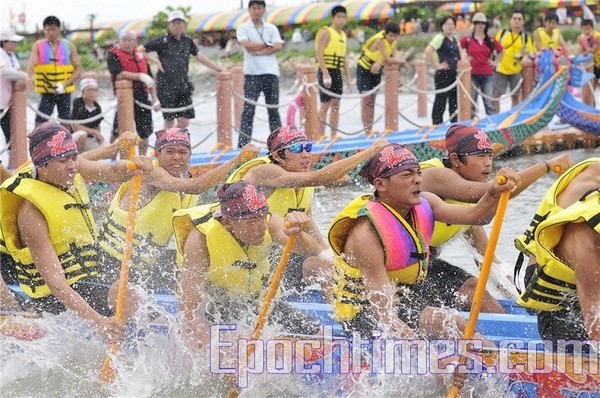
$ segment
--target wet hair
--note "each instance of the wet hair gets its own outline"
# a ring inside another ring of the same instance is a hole
[[[393,22],[390,22],[385,25],[384,33],[386,34],[388,33],[392,33],[394,34],[399,35],[400,31],[398,24]]]
[[[548,22],[553,21],[557,23],[559,22],[558,16],[555,13],[551,12],[547,14],[544,19],[544,22]]]
[[[347,15],[347,11],[345,7],[341,5],[337,5],[333,7],[331,11],[331,17],[335,17],[337,13],[343,13]]]
[[[587,26],[594,27],[594,22],[590,19],[584,19],[581,24],[582,27]]]
[[[447,15],[440,18],[439,24],[440,30],[444,24],[449,20],[451,19],[454,23],[456,26],[456,20],[453,16]]]
[[[441,160],[445,168],[452,168],[452,164],[449,158],[450,157],[443,157]],[[467,163],[467,155],[459,154],[457,154],[457,158],[460,163],[465,164]]]
[[[55,26],[59,28],[61,27],[61,25],[60,21],[57,17],[53,16],[47,16],[43,21],[43,27],[50,26]]]
[[[248,3],[248,8],[252,7],[254,5],[263,6],[261,7],[266,7],[266,2],[262,0],[250,0]]]

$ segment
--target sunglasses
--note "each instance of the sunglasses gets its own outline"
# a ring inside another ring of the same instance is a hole
[[[295,154],[301,153],[304,149],[309,154],[312,150],[313,143],[300,144],[302,143],[296,143],[282,149],[287,149],[292,153],[297,153]]]

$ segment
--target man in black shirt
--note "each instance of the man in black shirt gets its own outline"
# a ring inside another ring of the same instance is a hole
[[[138,49],[144,51],[157,53],[159,61],[157,77],[157,85],[158,97],[162,105],[166,110],[176,108],[187,108],[181,111],[171,112],[163,111],[164,125],[165,130],[171,127],[188,128],[190,119],[196,118],[191,99],[194,88],[188,77],[189,63],[189,57],[194,56],[203,64],[217,72],[224,70],[204,55],[200,53],[190,37],[185,34],[186,18],[183,12],[179,10],[173,10],[168,17],[168,26],[169,32],[163,37],[151,40]]]
[[[81,97],[75,98],[73,102],[71,118],[74,122],[72,125],[73,133],[73,137],[80,153],[103,145],[104,139],[99,127],[104,117],[97,117],[103,112],[97,101],[98,93],[98,84],[96,79],[91,77],[86,77],[80,82]],[[94,118],[94,120],[83,123],[76,122],[89,119]]]

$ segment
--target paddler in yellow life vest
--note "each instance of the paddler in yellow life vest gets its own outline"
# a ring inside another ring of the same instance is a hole
[[[272,271],[268,256],[273,244],[285,244],[289,235],[299,233],[298,239],[293,250],[305,256],[315,256],[327,247],[311,218],[304,212],[291,212],[283,218],[276,214],[270,214],[266,197],[259,187],[240,181],[232,184],[225,184],[218,193],[219,203],[181,210],[174,214],[173,221],[178,253],[183,258],[180,282],[180,309],[186,338],[201,346],[208,340],[210,323],[236,323],[258,310],[262,297],[266,291]],[[278,323],[291,332],[309,334],[318,332],[320,326],[283,303],[274,304],[269,320]],[[284,221],[289,222],[292,227],[284,229]]]
[[[21,311],[22,309],[16,297],[8,287],[7,283],[12,283],[6,280],[14,278],[14,270],[10,269],[9,271],[6,267],[14,268],[10,256],[4,246],[4,239],[2,234],[2,230],[0,227],[0,305],[0,310],[9,311]],[[12,174],[5,167],[0,160],[0,184],[7,179],[11,177]]]
[[[340,97],[343,91],[342,69],[345,74],[348,93],[352,91],[352,78],[350,71],[347,54],[347,40],[344,28],[347,18],[346,8],[341,5],[336,5],[331,9],[332,26],[321,28],[317,33],[315,41],[315,54],[317,61],[317,74],[318,84],[330,93],[319,91],[320,98],[319,117],[318,123],[320,136],[324,136],[329,112],[329,120],[328,124],[331,130],[331,139],[335,138],[338,132]]]
[[[33,44],[27,68],[27,74],[33,82],[35,91],[41,94],[41,98],[38,110],[42,114],[51,115],[56,104],[59,119],[71,119],[71,94],[75,89],[75,84],[82,72],[81,62],[76,48],[74,44],[65,39],[61,38],[60,32],[61,24],[59,19],[54,16],[47,16],[43,22],[43,30],[45,38],[37,41]],[[36,114],[35,122],[37,126],[49,119]]]
[[[554,13],[551,12],[546,15],[544,19],[544,26],[536,29],[533,34],[534,45],[536,50],[538,53],[544,50],[550,49],[551,50],[556,50],[559,48],[565,48],[565,42],[559,29],[558,28],[558,16]]]
[[[356,75],[357,90],[362,94],[371,91],[380,84],[383,70],[384,67],[389,60],[395,59],[397,51],[396,41],[400,31],[398,24],[393,22],[386,24],[385,29],[370,37],[365,43],[362,48],[362,52],[358,60]],[[374,109],[377,92],[374,92],[361,98],[361,116],[365,132],[368,134],[372,129],[374,117]],[[405,60],[398,60],[401,65],[408,66]]]
[[[122,182],[137,174],[149,171],[152,167],[150,160],[144,157],[133,158],[138,171],[129,171],[125,161],[110,163],[89,161],[78,157],[77,147],[67,128],[55,122],[51,121],[38,126],[29,136],[29,150],[33,165],[23,169],[0,185],[0,225],[4,239],[4,248],[14,258],[20,287],[30,299],[30,305],[38,312],[59,313],[69,309],[95,327],[99,334],[110,341],[116,341],[123,336],[123,327],[114,317],[113,305],[116,295],[116,284],[112,287],[101,283],[98,275],[95,242],[97,234],[84,179],[112,182]],[[126,315],[136,308],[131,296],[127,301]]]
[[[538,328],[542,339],[553,341],[556,349],[557,340],[587,340],[600,341],[600,324],[599,320],[600,292],[598,285],[600,278],[600,158],[596,157],[580,162],[564,172],[552,185],[543,199],[527,231],[515,240],[515,245],[524,255],[529,257],[529,265],[525,277],[525,287],[516,303],[538,312]]]
[[[376,328],[387,336],[397,338],[461,338],[466,323],[463,318],[435,305],[436,300],[431,295],[430,278],[426,278],[429,267],[429,247],[435,221],[469,224],[484,224],[493,217],[501,191],[515,188],[520,178],[510,169],[503,169],[498,173],[508,178],[508,184],[489,183],[487,192],[475,206],[470,207],[448,204],[432,193],[422,191],[420,167],[416,158],[406,149],[398,144],[390,144],[379,151],[364,165],[359,174],[375,187],[373,195],[365,195],[352,201],[331,223],[328,238],[335,255],[334,319],[343,324],[348,333],[358,331],[368,338]]]
[[[197,206],[198,195],[223,181],[232,168],[258,155],[259,149],[251,144],[246,145],[236,157],[195,178],[190,178],[188,171],[191,154],[190,134],[187,129],[173,127],[169,129],[156,132],[155,154],[156,158],[155,166],[142,180],[136,215],[130,281],[142,286],[149,292],[173,293],[176,287],[177,279],[175,251],[168,248],[173,233],[171,219],[176,210]],[[101,271],[107,283],[112,283],[118,278],[121,265],[128,217],[128,211],[132,193],[131,184],[126,181],[117,191],[110,205],[99,234],[99,248],[102,258]]]
[[[422,171],[422,190],[434,193],[449,203],[471,206],[484,196],[488,187],[488,180],[492,174],[493,147],[488,135],[477,127],[455,124],[448,129],[445,137],[446,157],[440,160],[435,158],[421,163]],[[438,291],[449,292],[440,297],[439,306],[446,306],[466,310],[471,306],[477,282],[477,278],[464,270],[443,260],[440,256],[443,245],[459,233],[464,232],[474,249],[483,257],[488,241],[483,227],[436,222],[431,244],[432,250],[432,260],[428,276],[439,285]],[[518,172],[521,182],[510,197],[516,196],[545,174],[556,167],[565,170],[573,164],[568,155],[560,155],[545,162],[541,162]],[[503,307],[487,290],[482,300],[482,312],[504,313]],[[498,287],[510,297],[514,294],[512,278],[508,272],[496,279]],[[450,297],[450,301],[443,300]]]
[[[311,208],[315,187],[334,183],[350,172],[360,163],[368,159],[377,150],[388,143],[383,139],[377,140],[370,148],[347,158],[338,160],[318,170],[312,171],[310,154],[312,150],[312,144],[304,132],[294,127],[284,126],[270,133],[267,142],[269,155],[249,161],[232,173],[227,182],[235,182],[241,180],[261,187],[267,197],[270,213],[284,217],[290,211],[303,211],[312,216]],[[305,288],[302,282],[303,278],[310,284],[324,278],[327,279],[331,272],[331,252],[327,249],[318,259],[308,262],[294,254],[286,271],[284,279],[284,286],[299,289]],[[329,295],[328,290],[330,283],[321,283],[325,295]]]

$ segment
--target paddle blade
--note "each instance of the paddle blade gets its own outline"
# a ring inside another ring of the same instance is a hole
[[[117,374],[116,373],[115,369],[113,368],[110,356],[107,355],[105,358],[101,368],[101,372],[100,377],[103,382],[109,383],[113,383],[116,379]]]

